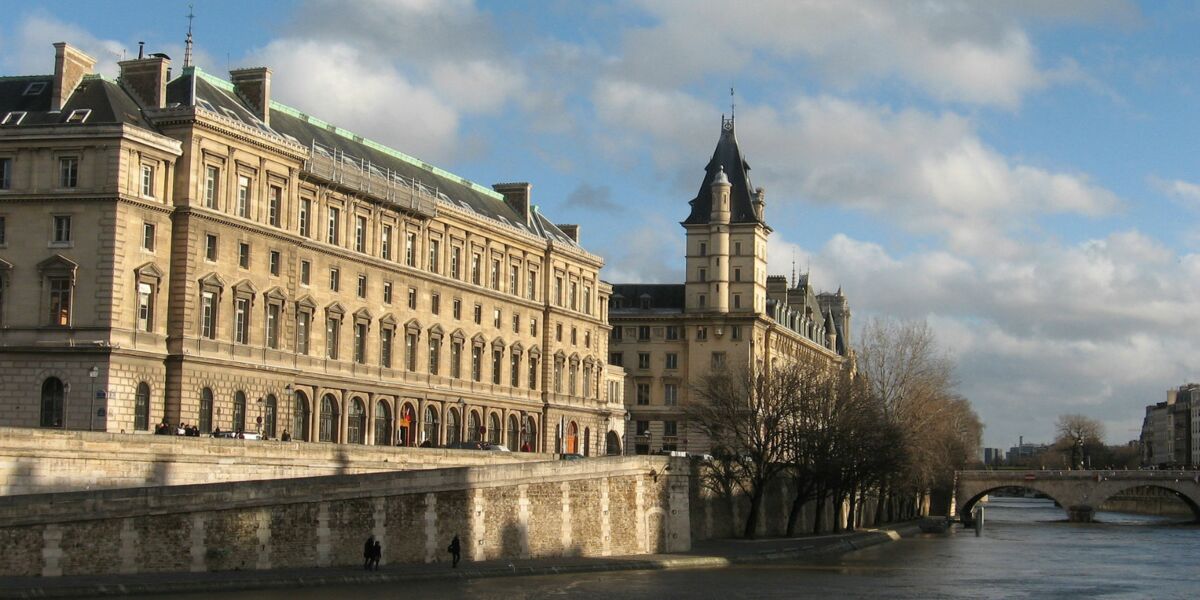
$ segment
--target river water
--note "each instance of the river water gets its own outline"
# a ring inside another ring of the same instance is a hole
[[[409,585],[369,585],[219,594],[222,599],[312,600],[330,598],[456,598],[474,599],[549,598],[708,598],[724,600],[732,598],[890,598],[913,599],[946,598],[1005,598],[1055,599],[1060,598],[1152,599],[1200,597],[1200,527],[1171,524],[1168,519],[1099,512],[1096,524],[1066,524],[1064,512],[1045,499],[995,498],[986,506],[984,535],[976,537],[971,529],[943,535],[921,535],[832,558],[723,569],[625,572],[452,581],[422,582]]]

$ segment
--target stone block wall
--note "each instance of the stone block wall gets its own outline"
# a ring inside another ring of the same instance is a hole
[[[454,534],[461,538],[464,560],[573,555],[584,556],[622,555],[689,550],[688,469],[680,459],[639,456],[324,477],[0,497],[0,576],[55,576],[110,572],[168,572],[354,565],[360,562],[363,541],[371,534],[382,541],[384,563],[446,561],[445,547]]]
[[[222,439],[0,427],[0,496],[7,495],[303,477],[389,471],[545,461],[553,459],[554,455],[516,452],[509,453],[341,444]]]

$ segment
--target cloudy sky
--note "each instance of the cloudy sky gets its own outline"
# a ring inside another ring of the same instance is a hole
[[[1200,4],[1168,2],[1137,4],[1106,0],[977,2],[819,1],[708,2],[627,0],[610,3],[393,0],[263,2],[194,0],[197,63],[212,74],[258,64],[272,67],[276,99],[484,184],[525,179],[534,183],[534,201],[557,222],[581,223],[584,245],[606,257],[608,281],[681,282],[683,220],[736,88],[737,134],[757,185],[766,187],[772,271],[811,270],[819,288],[846,290],[859,324],[876,315],[928,320],[958,363],[960,386],[985,421],[988,447],[1051,439],[1057,414],[1079,412],[1104,421],[1112,444],[1136,438],[1145,404],[1164,400],[1166,389],[1197,378],[1200,314],[1200,119],[1196,118],[1200,88]],[[143,41],[181,63],[187,1],[43,2],[10,5],[0,26],[0,74],[52,72],[54,41],[66,40],[93,54],[107,75]]]

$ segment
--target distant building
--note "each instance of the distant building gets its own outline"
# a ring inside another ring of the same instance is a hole
[[[996,466],[1002,464],[1004,461],[1005,457],[1003,449],[999,448],[983,448],[983,461],[985,465],[992,466]]]
[[[1005,456],[1005,462],[1009,465],[1033,465],[1042,461],[1042,456],[1050,450],[1050,445],[1043,444],[1026,443],[1022,442],[1017,446],[1010,447]]]
[[[1194,442],[1200,438],[1200,384],[1189,383],[1167,392],[1167,400],[1146,407],[1140,440],[1142,464],[1148,466],[1189,468],[1200,463],[1200,445]]]

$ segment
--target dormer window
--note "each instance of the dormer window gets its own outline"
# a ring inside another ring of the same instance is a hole
[[[91,109],[76,109],[71,112],[66,121],[66,123],[73,124],[80,124],[85,122],[92,112]]]
[[[0,125],[19,125],[25,117],[27,113],[23,111],[11,111],[5,115],[2,121],[0,121]]]
[[[43,81],[32,82],[28,85],[22,95],[28,96],[39,95],[44,92],[47,86],[47,82]]]

